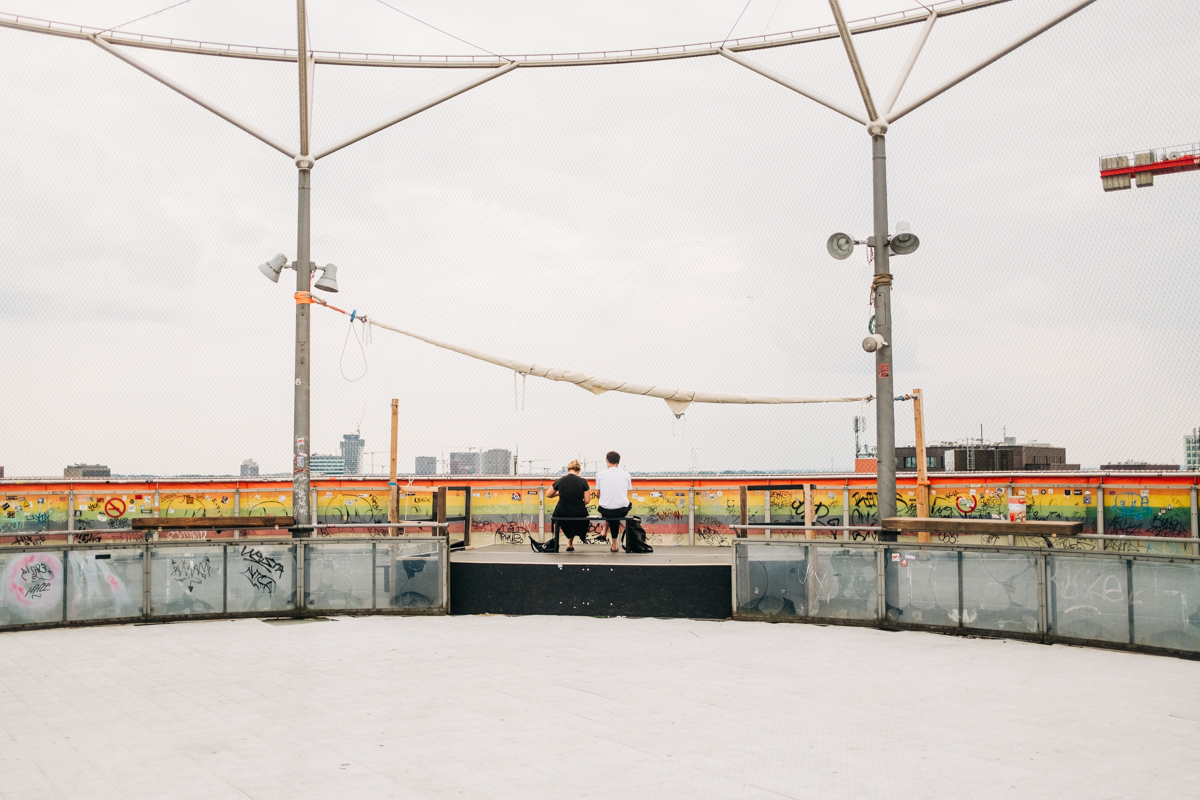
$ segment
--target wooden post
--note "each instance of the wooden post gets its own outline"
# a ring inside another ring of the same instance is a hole
[[[815,485],[810,483],[806,483],[803,490],[804,506],[804,522],[805,526],[812,526],[814,523],[814,493]],[[805,530],[805,540],[816,540],[816,532],[812,530]]]
[[[740,524],[745,526],[748,522],[748,511],[747,507],[748,499],[748,490],[746,486],[741,486],[739,495],[740,509]],[[746,538],[749,532],[744,529],[739,529],[736,535],[739,538]]]
[[[389,499],[388,518],[390,523],[399,522],[399,494],[397,480],[397,450],[398,428],[398,399],[391,399],[391,438],[389,484]],[[395,535],[399,529],[392,529],[388,535]]]
[[[922,394],[920,389],[914,389],[912,393],[914,406],[917,467],[917,487],[916,491],[917,509],[917,517],[922,518],[929,518],[929,482],[927,474],[927,467],[923,418]],[[930,542],[930,536],[928,531],[918,532],[918,542]]]

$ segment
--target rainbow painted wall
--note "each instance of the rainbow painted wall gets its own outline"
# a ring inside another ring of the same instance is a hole
[[[1083,521],[1085,534],[1098,532],[1102,518],[1104,534],[1154,537],[1162,542],[1107,541],[1103,548],[1142,552],[1184,553],[1187,545],[1169,540],[1195,536],[1197,474],[1075,473],[944,474],[929,478],[931,516],[970,519],[1006,519],[1010,499],[1021,498],[1029,520]],[[292,508],[291,482],[280,479],[124,481],[99,479],[38,482],[14,480],[0,481],[0,545],[142,540],[144,533],[132,531],[132,519],[220,516],[288,516]],[[747,485],[746,512],[749,522],[803,523],[806,499],[798,484],[812,484],[813,521],[836,535],[838,526],[870,526],[878,523],[874,475],[853,474],[714,477],[635,477],[632,513],[642,517],[652,544],[728,546],[741,515],[741,487]],[[446,489],[448,517],[457,521],[451,536],[467,537],[473,545],[523,544],[549,530],[555,501],[542,498],[553,478],[470,476],[401,480],[400,518],[427,521],[434,517],[434,490]],[[386,529],[369,527],[387,521],[387,480],[376,477],[313,480],[313,501],[318,523],[362,525],[348,533],[386,535]],[[916,516],[916,477],[900,476],[896,505],[901,516]],[[1097,540],[1036,540],[1016,544],[1093,549],[1101,547]],[[163,531],[169,537],[228,538],[232,531]],[[999,538],[946,534],[943,541],[991,544]],[[796,537],[804,534],[778,530],[771,537]],[[875,534],[859,532],[853,538],[870,539]]]

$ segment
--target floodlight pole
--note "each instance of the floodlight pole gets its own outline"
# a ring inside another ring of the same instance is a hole
[[[295,526],[306,526],[312,523],[310,504],[311,407],[310,360],[310,303],[299,302],[311,292],[310,241],[311,220],[310,213],[311,168],[314,162],[309,155],[310,88],[306,40],[306,19],[305,0],[297,0],[297,60],[299,69],[300,155],[295,159],[298,170],[298,210],[296,271],[297,275],[296,293],[295,368],[293,454],[293,516]],[[311,529],[304,528],[297,531],[298,536],[310,535]]]
[[[892,330],[890,314],[890,292],[891,278],[889,263],[886,163],[886,142],[887,122],[879,117],[838,0],[828,0],[869,119],[867,130],[872,140],[874,278],[872,284],[875,309],[875,333],[882,337],[884,343],[876,351],[877,481],[877,506],[879,520],[896,516],[896,472],[892,364]]]

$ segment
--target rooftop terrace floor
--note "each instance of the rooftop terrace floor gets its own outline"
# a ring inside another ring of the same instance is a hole
[[[1200,790],[1200,662],[1071,647],[810,625],[580,617],[363,617],[288,624],[243,620],[0,633],[0,795],[4,798],[583,798],[1015,797],[1044,798],[1195,797]]]

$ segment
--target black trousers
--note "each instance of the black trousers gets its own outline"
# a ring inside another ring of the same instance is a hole
[[[625,507],[618,509],[611,509],[603,507],[599,507],[599,512],[602,517],[609,520],[608,524],[609,534],[613,541],[618,541],[621,529],[621,523],[618,521],[610,521],[615,519],[619,519],[627,516],[632,509],[631,504]]]

